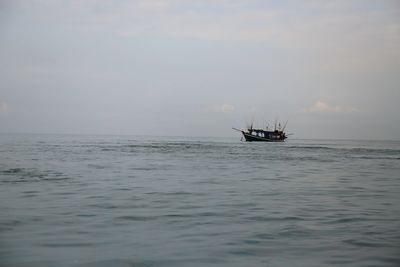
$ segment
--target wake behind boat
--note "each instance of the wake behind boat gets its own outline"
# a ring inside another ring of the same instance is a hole
[[[245,140],[250,142],[254,141],[267,142],[284,142],[287,137],[286,133],[284,131],[286,127],[286,123],[283,129],[280,124],[276,125],[276,123],[275,122],[275,127],[273,131],[269,131],[267,126],[266,130],[262,129],[253,129],[253,125],[252,124],[248,127],[247,131],[235,128],[231,128],[242,133]]]

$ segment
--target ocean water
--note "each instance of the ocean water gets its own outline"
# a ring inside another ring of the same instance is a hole
[[[221,266],[400,266],[400,141],[290,140],[284,143],[247,143],[239,141],[240,137],[226,139],[170,137],[42,135],[4,135],[0,136],[0,266]]]

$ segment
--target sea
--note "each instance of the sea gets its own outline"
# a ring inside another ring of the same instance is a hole
[[[400,141],[316,140],[291,139],[283,143],[261,143],[241,142],[239,137],[220,138],[23,134],[0,134],[0,267],[123,266],[400,266]]]

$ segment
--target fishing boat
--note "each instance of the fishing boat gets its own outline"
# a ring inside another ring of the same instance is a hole
[[[231,128],[242,133],[244,138],[245,138],[245,141],[251,142],[255,141],[264,142],[281,142],[285,141],[286,138],[287,140],[287,135],[285,132],[287,122],[283,128],[279,122],[278,126],[276,122],[275,121],[275,126],[273,131],[268,131],[268,125],[265,130],[263,129],[254,129],[252,123],[248,128],[247,126],[247,130],[243,130],[235,128]]]

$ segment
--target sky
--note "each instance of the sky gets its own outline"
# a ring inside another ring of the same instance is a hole
[[[296,138],[381,139],[400,140],[400,8],[400,1],[375,0],[329,1],[206,0],[202,1],[100,0],[0,0],[0,133],[120,134],[127,135],[240,137],[231,127],[243,128],[253,120],[256,127],[272,126],[275,120],[288,123],[286,130]]]

